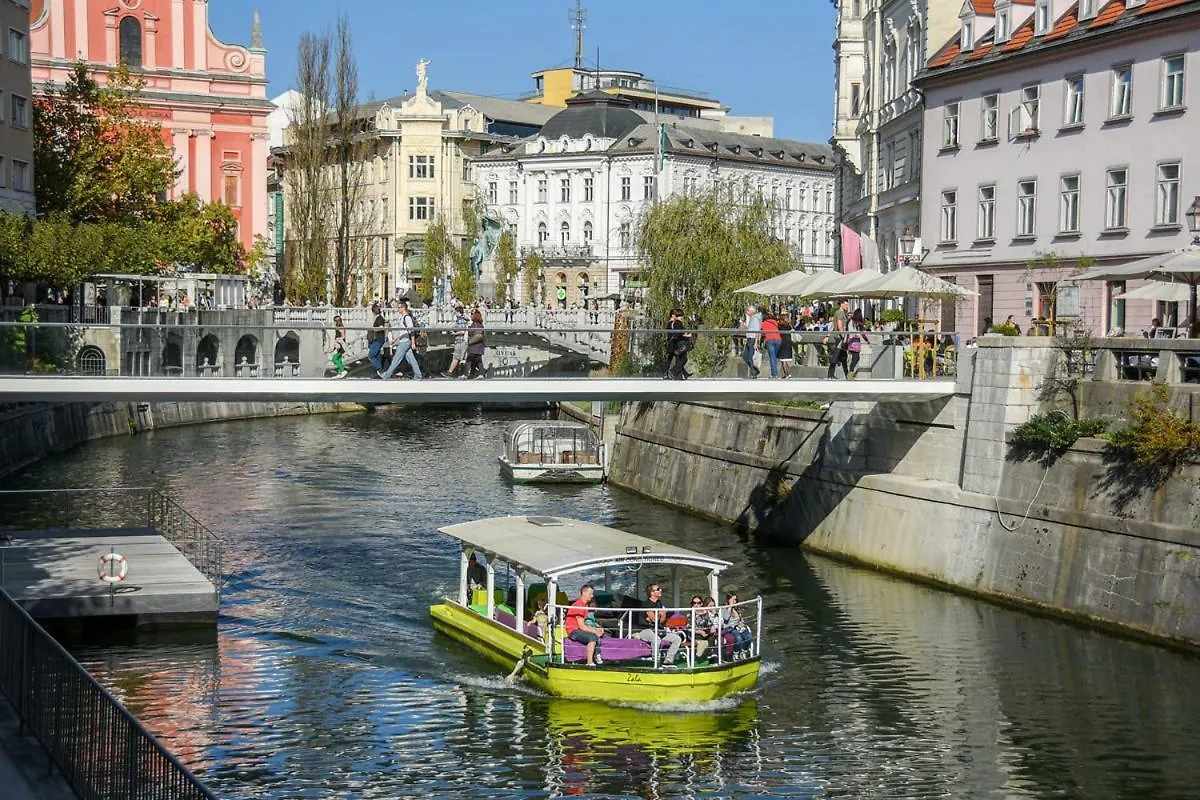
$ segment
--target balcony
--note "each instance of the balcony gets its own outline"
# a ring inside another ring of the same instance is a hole
[[[593,257],[592,244],[553,245],[548,244],[533,246],[524,246],[520,248],[520,255],[524,257],[535,254],[546,260],[572,261],[589,260]]]

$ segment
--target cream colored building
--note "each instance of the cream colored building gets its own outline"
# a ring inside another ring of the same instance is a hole
[[[366,301],[376,297],[385,300],[412,293],[420,286],[425,233],[430,222],[441,220],[454,240],[465,244],[467,228],[463,208],[472,214],[479,193],[469,171],[469,160],[535,132],[559,109],[467,93],[427,90],[422,68],[418,72],[417,92],[359,107],[359,118],[368,121],[367,131],[371,144],[369,159],[354,171],[361,176],[361,187],[353,217],[359,235],[351,257],[355,264],[356,296]]]
[[[0,211],[33,213],[35,207],[33,161],[32,116],[33,112],[29,38],[30,20],[30,0],[0,0]]]

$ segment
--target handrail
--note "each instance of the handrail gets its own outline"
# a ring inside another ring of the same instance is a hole
[[[19,716],[21,732],[28,730],[47,752],[52,767],[56,767],[78,796],[87,800],[107,800],[118,797],[145,800],[216,800],[216,796],[119,702],[84,669],[59,642],[49,635],[7,592],[0,588],[0,677],[0,691]]]

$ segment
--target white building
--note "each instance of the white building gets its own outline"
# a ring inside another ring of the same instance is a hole
[[[542,278],[547,300],[553,297],[560,285],[568,291],[568,305],[617,292],[628,298],[639,286],[635,240],[639,217],[657,200],[692,191],[700,191],[719,182],[748,185],[774,201],[778,208],[778,237],[790,243],[810,268],[834,266],[834,158],[830,146],[725,132],[703,120],[652,123],[653,115],[633,110],[628,100],[596,90],[568,99],[568,107],[551,118],[538,134],[472,161],[473,177],[490,216],[499,220],[514,234],[521,257],[537,251],[547,262]]]

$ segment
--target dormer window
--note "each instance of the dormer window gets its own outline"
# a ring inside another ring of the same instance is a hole
[[[995,23],[995,42],[1007,42],[1011,36],[1011,22],[1010,11],[1006,9],[1002,11],[998,11]]]
[[[705,143],[705,147],[709,150],[714,153],[718,152],[719,146],[718,142],[712,142],[708,143]]]
[[[1090,19],[1095,17],[1097,13],[1097,8],[1098,0],[1080,0],[1079,5],[1079,20],[1081,21]]]
[[[1035,8],[1035,35],[1042,35],[1048,32],[1050,28],[1050,17],[1051,13],[1050,4],[1050,0],[1037,0],[1037,4]]]
[[[740,154],[741,150],[741,145],[733,145],[729,147],[730,152],[734,154]]]
[[[690,149],[694,147],[694,139],[688,138],[683,143],[685,147]]]
[[[974,33],[973,18],[968,18],[962,21],[962,28],[960,46],[961,51],[969,51],[973,49],[974,39]]]
[[[763,147],[752,148],[751,153],[760,159],[763,154]]]

